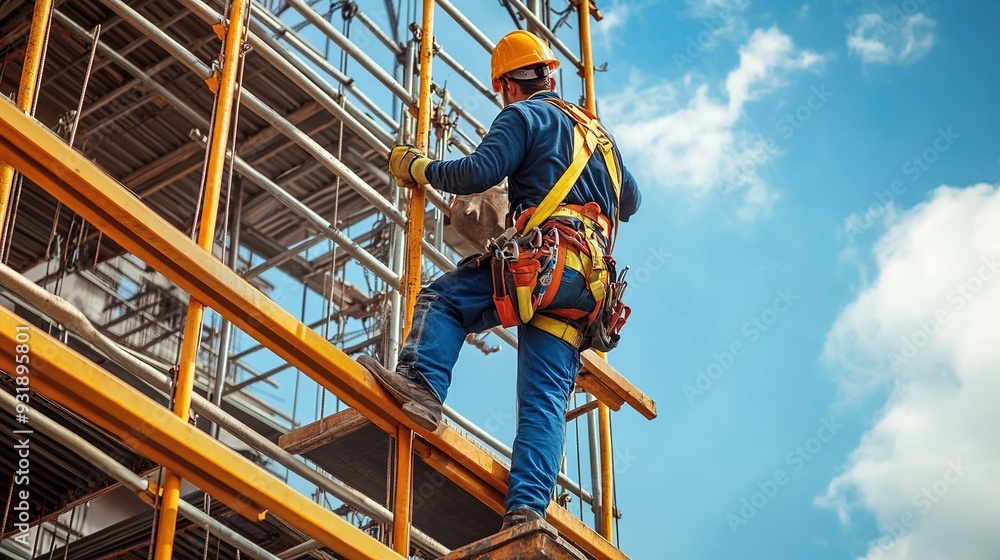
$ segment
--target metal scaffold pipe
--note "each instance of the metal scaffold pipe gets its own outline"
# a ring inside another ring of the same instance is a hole
[[[399,56],[403,54],[404,50],[402,46],[383,32],[381,28],[362,11],[358,10],[353,12],[353,16],[357,19],[384,45],[393,53]]]
[[[310,248],[320,243],[329,238],[324,235],[315,235],[297,243],[291,247],[285,250],[244,272],[242,275],[245,279],[250,279],[255,277],[270,269],[280,265],[296,257]]]
[[[297,40],[300,45],[296,47],[308,56],[313,63],[323,68],[332,76],[339,80],[358,97],[360,93],[352,89],[354,80],[346,76],[331,65],[307,44],[303,44],[294,32],[279,21],[267,25],[277,30],[280,36],[291,42]],[[279,54],[284,53],[288,61],[303,74],[314,82],[315,86],[304,86],[291,76],[293,81],[321,103],[325,103],[313,95],[311,88],[318,87],[332,97],[338,96],[329,84],[317,75],[315,71],[298,61],[294,56],[278,46],[276,41],[265,36],[261,39],[251,34],[251,45],[258,41],[263,41]],[[359,11],[354,14],[397,56],[401,56],[404,52],[401,46],[392,42],[370,18]],[[473,85],[499,106],[499,102],[494,95],[451,57],[442,58]],[[485,128],[465,109],[452,100],[448,103],[460,116],[471,124],[480,136],[485,135]],[[432,189],[426,189],[426,196],[438,208],[447,215],[450,211],[449,206],[440,193]],[[411,93],[406,97],[397,96],[410,106],[415,98]],[[351,46],[351,51],[362,52],[346,37],[342,37],[343,41]],[[395,127],[395,122],[382,112],[381,116]],[[391,141],[388,137],[381,135],[380,139],[387,144]],[[268,59],[272,64],[281,69],[280,63]],[[387,152],[388,148],[377,146],[380,151]],[[181,0],[187,3],[197,3],[192,0]],[[323,21],[328,27],[330,22]],[[404,86],[403,91],[409,91]],[[262,52],[267,59],[266,52]],[[398,84],[393,78],[393,83]]]
[[[413,317],[416,300],[422,281],[421,241],[424,231],[425,203],[424,186],[418,185],[409,190],[410,198],[408,208],[406,268],[403,281],[403,296],[405,301],[404,324],[404,339],[408,336]],[[420,33],[418,97],[418,107],[415,146],[425,154],[429,152],[430,122],[432,109],[431,92],[433,49],[433,1],[424,0],[423,25]]]
[[[402,558],[359,529],[283,483],[259,466],[199,430],[33,325],[23,326],[31,340],[33,356],[48,363],[32,376],[32,387],[56,403],[79,415],[88,422],[125,442],[138,453],[177,472],[249,520],[262,520],[268,513],[284,520],[303,533],[321,542],[341,557],[353,559],[370,558],[398,560]],[[15,327],[23,324],[23,319],[0,307],[0,336],[4,339],[1,348],[13,348]],[[10,372],[16,364],[14,351],[2,350],[0,354],[0,366]],[[199,259],[207,263],[213,258],[203,254]],[[225,270],[224,265],[217,263],[218,269]],[[198,247],[188,240],[192,248]]]
[[[490,54],[496,48],[494,43],[448,0],[436,0],[436,3],[447,13],[467,32]]]
[[[201,60],[191,52],[185,49],[176,41],[147,21],[133,8],[117,0],[101,0],[103,4],[113,11],[124,21],[129,22],[155,43],[179,60],[186,66],[193,69],[204,66]],[[146,33],[139,21],[144,21],[159,33]],[[207,80],[213,74],[205,67],[205,71],[199,73],[202,78]]]
[[[357,116],[339,103],[340,94],[311,68],[272,40],[268,40],[251,32],[247,38],[248,44],[269,63],[288,78],[339,120],[343,122],[372,148],[384,154],[388,153],[387,145],[392,138],[382,130],[369,118],[362,114]],[[207,23],[212,24],[220,19],[220,15],[200,0],[178,0],[182,4]],[[362,118],[368,122],[361,122]]]
[[[401,222],[403,218],[396,209],[376,191],[325,149],[248,91],[244,90],[242,94],[242,101],[259,116],[302,147],[331,171],[339,176],[367,200],[382,212]],[[105,4],[167,51],[203,79],[208,80],[213,76],[211,70],[189,51],[146,19],[119,0],[100,0]]]
[[[95,446],[35,409],[28,407],[31,421],[36,430],[43,433],[78,455],[88,463],[95,466],[115,479],[148,502],[154,501],[150,491],[150,483],[116,461]],[[235,547],[254,560],[279,560],[279,558],[219,522],[189,503],[182,501],[179,504],[179,513],[203,528],[223,541]],[[5,409],[11,412],[24,403],[19,404],[15,397],[5,391],[0,391],[0,401]]]
[[[512,449],[496,438],[449,406],[445,405],[443,410],[446,417],[457,425],[484,442],[509,460],[512,456]],[[561,471],[557,476],[557,482],[568,490],[582,499],[585,503],[593,503],[593,496],[569,478]]]
[[[293,29],[287,26],[258,2],[254,1],[255,13],[264,24],[255,21],[251,21],[251,28],[260,38],[279,52],[287,51],[277,42],[276,38],[280,38],[299,51],[311,62],[342,84],[343,88],[352,95],[388,126],[394,127],[398,124],[376,104],[359,90],[352,79],[344,74],[334,66],[312,45],[303,40]],[[272,30],[275,38],[271,37],[266,28]]]
[[[166,374],[141,360],[95,328],[82,312],[67,301],[46,291],[6,265],[0,264],[0,285],[89,342],[115,362],[144,382],[165,394],[170,391],[172,381]],[[194,393],[192,397],[192,407],[207,419],[237,438],[345,503],[350,504],[366,515],[384,522],[392,522],[392,513],[360,492],[320,473],[240,421],[200,394]],[[419,530],[414,529],[413,540],[422,547],[438,554],[446,554],[448,549]]]
[[[582,61],[583,64],[582,69],[585,89],[584,93],[585,105],[590,112],[596,115],[597,113],[595,90],[595,81],[592,48],[590,18],[590,8],[591,4],[590,0],[580,0],[577,7],[579,18],[579,30]]]
[[[243,103],[277,130],[295,142],[332,172],[337,175],[380,211],[395,222],[401,224],[406,223],[403,214],[338,159],[314,140],[247,90],[243,90],[241,98]],[[212,73],[208,67],[173,39],[146,19],[119,0],[101,0],[101,2],[113,9],[126,21],[151,38],[169,53],[186,65],[189,69],[203,79],[211,79]],[[171,94],[167,99],[186,115],[194,117],[196,113]],[[448,205],[436,191],[431,199],[438,208],[447,209]],[[441,261],[451,262],[437,251],[432,251],[431,256],[435,259],[435,264]],[[66,21],[72,21],[63,16]],[[141,70],[135,69],[141,74]]]
[[[27,114],[33,115],[38,86],[40,79],[51,20],[53,4],[52,0],[35,0],[31,24],[29,31],[16,102],[18,108]],[[6,162],[0,162],[0,229],[6,224],[8,207],[10,200],[16,170]],[[4,232],[0,236],[0,248],[6,247],[6,236],[14,232]]]
[[[607,404],[599,401],[597,409],[599,440],[600,492],[600,506],[596,526],[596,531],[610,542],[613,536],[614,505],[613,456],[611,437],[611,411]],[[578,12],[580,43],[583,60],[582,71],[585,87],[585,106],[593,114],[597,114],[590,20],[591,16],[591,0],[580,0],[576,7]],[[596,352],[603,360],[608,356],[603,352]],[[511,0],[516,4],[518,0]]]
[[[439,56],[450,66],[472,85],[499,107],[502,107],[499,101],[493,92],[492,92],[454,59],[442,51],[439,46],[435,45],[435,54]],[[395,43],[387,36],[381,30],[373,21],[361,12],[359,11],[354,14],[367,28],[371,30],[382,43],[394,54],[398,56],[403,55],[403,49],[399,44]],[[456,109],[460,116],[470,122],[481,136],[485,133],[483,125],[477,121],[473,116],[453,101],[449,104]],[[318,13],[310,9],[311,14],[302,13],[324,33],[329,29],[336,32],[335,28],[325,20],[322,19]],[[411,93],[406,96],[401,96],[394,90],[395,86],[400,84],[386,74],[384,79],[391,80],[393,85],[387,83],[377,75],[375,76],[388,86],[401,99],[410,106],[417,101]],[[353,56],[354,52],[364,53],[347,38],[338,32],[339,38],[328,34],[337,44],[343,47],[342,43],[349,45],[351,49],[345,48],[346,51]],[[286,30],[291,33],[291,30],[286,27],[281,30],[282,36],[287,36]],[[369,69],[364,60],[358,59],[366,69]],[[313,63],[321,64],[325,60],[321,59]],[[432,191],[428,191],[429,197],[433,196]],[[492,50],[492,43],[486,42],[490,45],[489,50]],[[345,77],[346,82],[351,80]],[[370,64],[376,64],[372,60]],[[404,86],[402,90],[407,91]],[[441,207],[436,202],[435,205]],[[482,34],[476,30],[480,35]],[[322,24],[316,22],[322,22]]]
[[[545,39],[549,41],[552,45],[563,53],[570,62],[580,70],[584,70],[584,62],[574,54],[572,50],[559,40],[553,32],[526,6],[518,0],[505,0],[512,6],[518,10],[532,26],[538,30]]]
[[[401,288],[390,291],[390,311],[387,354],[385,358],[387,368],[394,370],[398,362],[398,354],[402,345],[403,319],[404,314],[402,292]],[[393,228],[392,261],[393,270],[401,277],[405,274],[406,261],[406,228],[397,225]],[[402,62],[402,75],[404,86],[408,91],[414,91],[416,47],[415,41],[409,40],[406,45]],[[400,105],[399,109],[400,117],[400,125],[397,143],[404,144],[409,142],[412,131],[413,117],[405,106]],[[398,207],[404,208],[407,203],[400,189],[396,189],[395,198]]]
[[[265,296],[216,259],[197,249],[196,244],[131,194],[88,159],[75,152],[51,132],[19,111],[12,103],[0,99],[0,155],[83,218],[97,223],[105,234],[198,299],[207,303],[251,336],[333,392],[383,430],[394,434],[399,422],[408,423],[408,416],[362,367]],[[375,557],[395,557],[373,545],[373,540],[286,486],[269,479],[264,471],[139,394],[35,328],[32,350],[50,363],[52,375],[39,379],[39,390],[53,392],[59,401],[121,437],[145,417],[153,437],[135,444],[138,451],[183,472],[201,487],[220,494],[227,503],[257,518],[266,507],[279,516],[293,516],[298,529],[337,550]],[[414,446],[434,467],[498,512],[503,508],[502,492],[506,490],[508,470],[483,450],[445,425],[432,433],[413,425],[421,436]],[[597,559],[625,559],[624,555],[564,510],[554,506],[548,512],[553,527]],[[13,364],[13,331],[19,320],[10,313],[0,312],[0,334],[8,351],[0,357],[6,368]],[[634,392],[635,388],[623,384],[615,371],[595,369],[597,381]],[[254,500],[249,506],[239,500],[240,493]]]
[[[105,43],[99,43],[98,47],[101,52],[123,68],[138,78],[145,85],[165,100],[193,125],[205,129],[209,127],[209,121],[199,113],[193,110],[185,103],[138,67]],[[70,18],[59,11],[54,11],[53,17],[73,33],[82,38],[89,37],[89,33]]]
[[[399,287],[399,277],[381,262],[327,220],[304,204],[281,187],[251,166],[243,158],[235,157],[235,168],[241,175],[267,191],[285,206],[307,221],[325,236],[335,242],[348,254],[374,273],[379,278],[391,286]]]
[[[342,162],[313,139],[296,127],[250,92],[245,90],[243,97],[250,109],[280,132],[297,143],[301,147],[320,162],[329,170],[337,175],[382,213],[397,223],[401,223],[405,220],[402,214],[386,199]]]
[[[458,115],[468,121],[476,129],[476,133],[481,137],[485,136],[487,132],[485,126],[469,113],[461,106],[457,104],[452,100],[448,100],[448,105],[454,109]],[[435,85],[432,85],[432,91],[440,95],[444,96],[444,91]]]
[[[421,254],[426,208],[425,187],[418,184],[409,190],[408,217],[406,232],[407,246],[401,292],[405,303],[403,318],[403,340],[411,331],[417,296],[422,283],[422,268],[423,260]],[[410,528],[409,520],[412,512],[413,446],[413,433],[407,425],[399,424],[396,436],[397,447],[394,509],[393,546],[396,552],[406,555],[409,550]],[[419,32],[419,76],[415,144],[425,155],[429,152],[432,104],[431,97],[433,46],[434,0],[424,0],[422,7],[422,22]]]
[[[217,94],[206,166],[197,243],[202,250],[211,253],[215,243],[215,228],[234,107],[238,110],[238,104],[234,103],[237,86],[237,76],[242,56],[245,23],[249,15],[247,0],[233,0],[224,42],[222,67],[217,86]],[[190,415],[191,398],[195,382],[197,360],[200,347],[205,305],[192,297],[188,304],[176,383],[174,387],[173,412],[184,421]],[[181,477],[171,470],[165,470],[162,496],[154,556],[155,560],[172,560],[178,504],[180,500]]]
[[[332,172],[337,175],[380,211],[398,223],[405,222],[403,215],[388,201],[331,153],[248,90],[244,90],[241,100],[246,106],[280,132],[295,142]],[[150,37],[170,54],[174,56],[203,79],[208,80],[212,74],[210,69],[176,41],[139,14],[127,6],[120,0],[100,0],[105,4],[119,12],[122,18]],[[440,194],[434,190],[429,198],[437,207],[447,211],[448,204]],[[336,102],[328,99],[329,104],[336,106]],[[344,124],[358,123],[352,119]],[[364,131],[359,131],[359,135],[364,136]],[[305,91],[316,93],[315,89]]]
[[[234,326],[229,320],[222,318],[219,337],[219,349],[216,357],[215,376],[211,393],[211,403],[221,407],[230,359],[230,348]],[[243,193],[243,183],[241,178],[237,183],[235,193],[232,198],[235,202],[235,206],[231,211],[229,218],[229,245],[225,260],[226,265],[235,271],[239,261],[239,251],[242,228]],[[219,425],[213,423],[209,431],[217,440],[219,437]],[[223,243],[228,242],[224,238]]]
[[[601,482],[600,459],[599,453],[600,449],[598,418],[596,412],[592,411],[586,415],[589,456],[589,464],[591,479],[591,486],[593,495],[592,508],[594,516],[594,528],[598,527],[601,523],[602,516],[601,511],[603,500]],[[589,403],[595,401],[595,397],[589,393],[585,393],[585,402]]]
[[[253,111],[271,125],[294,141],[325,166],[339,175],[364,198],[395,223],[402,225],[406,223],[406,219],[400,210],[396,208],[340,161],[311,138],[249,92],[245,90],[243,97]],[[423,246],[428,249],[428,256],[439,267],[453,265],[450,260],[438,251],[428,241],[422,240]]]
[[[286,0],[288,4],[309,21],[363,67],[405,103],[412,106],[417,100],[400,84],[379,65],[317,12],[308,4],[302,0]]]
[[[268,62],[288,78],[362,139],[369,146],[384,156],[388,154],[388,141],[392,138],[368,118],[362,115],[370,123],[364,124],[342,105],[338,101],[342,96],[305,64],[287,54],[284,58],[267,43],[252,36],[251,45]]]
[[[480,81],[470,72],[458,63],[452,56],[439,46],[436,46],[436,55],[446,64],[457,72],[499,108],[503,108],[503,105],[496,93]],[[462,116],[471,122],[471,116],[466,113]],[[481,136],[485,134],[479,132],[482,130],[481,125],[477,127],[477,131]],[[454,104],[452,106],[458,110],[458,106]],[[460,113],[464,112],[463,108]]]
[[[542,11],[542,8],[540,4],[540,0],[528,0],[527,7],[533,14],[540,15]],[[528,27],[528,30],[536,35],[540,33],[536,26],[532,25]]]
[[[611,438],[611,412],[609,406],[603,403],[598,403],[597,415],[598,414],[600,470],[601,476],[601,495],[600,517],[596,529],[598,533],[610,542],[613,537],[614,503],[613,496],[614,491],[613,480],[613,452]]]

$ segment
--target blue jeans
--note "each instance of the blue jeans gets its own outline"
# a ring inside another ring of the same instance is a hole
[[[579,350],[562,340],[528,324],[519,328],[517,379],[518,414],[505,511],[527,506],[544,516],[561,463],[565,434],[565,415],[570,395],[581,366]],[[486,265],[462,267],[440,277],[420,292],[417,299],[412,329],[400,353],[397,370],[413,378],[422,378],[443,403],[451,382],[453,369],[467,334],[481,332],[500,324],[492,298],[493,291],[490,267]],[[574,307],[590,311],[595,305],[584,277],[567,268],[550,309]]]

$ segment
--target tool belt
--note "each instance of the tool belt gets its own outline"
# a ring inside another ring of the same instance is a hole
[[[592,348],[607,352],[617,346],[622,328],[631,312],[621,299],[627,285],[624,278],[628,267],[618,276],[615,262],[611,255],[617,226],[622,176],[611,139],[595,116],[583,109],[557,98],[544,98],[575,122],[573,158],[565,171],[539,205],[522,213],[513,226],[487,244],[488,253],[471,260],[476,263],[490,262],[494,291],[493,298],[502,326],[530,324],[561,339],[581,350]],[[580,206],[563,203],[591,158],[598,153],[603,156],[615,196],[615,215],[613,220],[604,215],[595,201]],[[567,267],[579,273],[585,280],[595,302],[594,310],[551,308]]]
[[[616,347],[620,338],[620,331],[631,312],[621,299],[626,287],[625,276],[628,266],[619,277],[611,253],[617,228],[622,176],[611,139],[595,116],[581,108],[557,98],[544,98],[575,122],[573,158],[565,171],[539,205],[521,214],[514,225],[488,244],[488,253],[481,257],[490,259],[494,291],[493,298],[502,326],[530,324],[563,340],[581,350],[592,348],[607,352]],[[603,157],[615,195],[615,220],[603,215],[596,201],[579,206],[563,203],[589,161],[597,152]],[[582,275],[595,302],[594,310],[551,308],[567,266]]]
[[[625,287],[624,274],[617,276],[615,261],[607,251],[611,230],[610,221],[601,214],[597,203],[591,202],[583,206],[565,205],[558,208],[542,225],[519,236],[520,226],[529,221],[532,211],[522,214],[514,227],[490,242],[487,255],[491,267],[494,291],[493,299],[502,325],[506,327],[529,324],[560,338],[579,349],[594,348],[608,352],[618,344],[620,330],[631,311],[621,300]],[[584,278],[595,303],[592,310],[552,307],[567,268],[574,270]]]

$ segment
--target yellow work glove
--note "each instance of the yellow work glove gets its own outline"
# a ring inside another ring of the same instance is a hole
[[[391,150],[389,160],[389,171],[399,186],[406,188],[413,188],[419,184],[428,184],[425,172],[426,167],[432,160],[428,158],[418,149],[414,146],[408,145],[397,145]]]

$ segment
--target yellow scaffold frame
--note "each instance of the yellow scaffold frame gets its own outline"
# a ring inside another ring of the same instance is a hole
[[[388,433],[397,435],[400,424],[405,424],[420,437],[413,448],[436,469],[495,510],[502,513],[509,473],[506,466],[446,424],[433,433],[414,425],[386,391],[359,364],[295,318],[213,256],[204,251],[135,196],[49,130],[17,109],[9,100],[0,100],[0,158],[14,166],[47,192],[197,299],[210,307],[293,366],[301,370]],[[624,554],[565,509],[549,504],[548,519],[560,533],[597,559],[627,559]],[[75,400],[59,402],[77,411]],[[51,362],[56,363],[63,359],[55,350]],[[61,395],[66,398],[87,397],[96,395]],[[98,422],[82,410],[77,410],[89,420]],[[166,410],[150,403],[149,410]],[[190,453],[188,448],[179,448],[177,453]],[[195,465],[199,456],[187,457]],[[108,383],[115,378],[105,373]],[[67,359],[71,351],[63,347]]]
[[[445,424],[432,433],[415,426],[379,384],[351,358],[288,313],[210,254],[234,95],[236,61],[241,50],[245,0],[233,0],[225,41],[223,70],[216,81],[218,99],[197,243],[172,226],[117,182],[28,115],[51,0],[37,0],[29,42],[29,51],[17,106],[5,99],[0,102],[0,219],[4,216],[14,168],[191,295],[174,410],[162,407],[41,331],[32,328],[33,385],[39,392],[123,439],[126,444],[167,469],[155,558],[165,560],[171,556],[180,479],[185,478],[248,518],[262,518],[268,510],[347,558],[402,558],[409,552],[413,453],[496,511],[502,513],[509,472],[505,465]],[[187,423],[199,330],[205,306],[213,308],[233,324],[335,394],[399,441],[392,550],[298,493]],[[549,504],[548,519],[559,532],[595,558],[624,560],[628,557],[611,544],[612,505],[610,412],[627,403],[649,420],[656,416],[656,404],[607,363],[603,356],[587,350],[578,384],[598,398],[600,418],[601,492],[597,533],[562,507]],[[434,0],[423,0],[416,142],[426,151],[429,138],[430,98]],[[425,194],[420,187],[411,192],[408,216],[408,266],[402,282],[406,304],[404,323],[408,330],[421,270],[420,245],[423,229]],[[591,0],[573,0],[579,13],[586,105],[596,113],[589,25]],[[0,368],[14,366],[14,332],[20,321],[11,312],[0,309]]]

